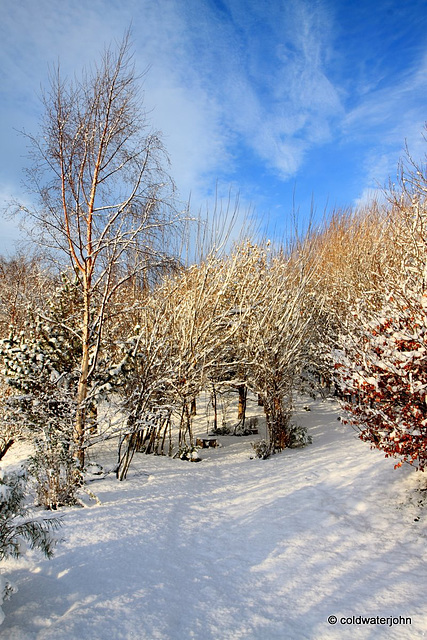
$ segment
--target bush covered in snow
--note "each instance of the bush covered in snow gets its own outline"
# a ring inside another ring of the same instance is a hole
[[[300,448],[312,443],[312,439],[310,435],[308,435],[306,428],[300,425],[296,424],[291,424],[289,428],[289,448]]]
[[[67,338],[63,330],[35,319],[26,335],[11,336],[2,342],[1,349],[5,378],[12,392],[4,400],[9,422],[17,432],[26,434],[27,438],[32,441],[35,451],[29,469],[39,483],[38,492],[40,503],[49,508],[72,502],[75,485],[73,472],[72,437],[76,406],[73,390],[74,368],[74,347]],[[54,486],[62,483],[61,498]],[[66,478],[67,486],[63,485]]]
[[[59,438],[57,433],[43,433],[43,436],[35,440],[36,448],[35,452],[28,460],[28,472],[35,481],[38,504],[48,509],[55,510],[60,506],[76,504],[76,494],[79,487],[83,482],[83,476],[81,470],[77,468],[75,460],[73,456],[71,443],[64,438]]]
[[[257,442],[253,443],[252,442],[252,447],[254,450],[256,458],[265,459],[269,458],[271,455],[271,449],[269,443],[265,440],[263,439]]]
[[[35,518],[31,517],[29,508],[25,503],[25,491],[26,477],[24,473],[6,473],[0,470],[0,561],[8,557],[19,557],[25,550],[24,542],[28,543],[31,549],[39,549],[48,557],[52,556],[57,541],[52,534],[61,525],[61,520],[55,517]]]
[[[0,561],[10,557],[18,557],[25,552],[26,544],[32,549],[39,549],[48,559],[52,556],[57,540],[52,533],[61,526],[61,520],[57,518],[36,518],[31,516],[29,509],[25,504],[25,486],[26,478],[24,473],[5,473],[0,469]],[[17,590],[4,576],[0,576],[0,604]],[[4,615],[0,605],[0,623],[4,620]]]
[[[354,300],[349,301],[346,331],[342,332],[336,356],[335,366],[345,405],[353,423],[360,431],[360,437],[385,452],[387,456],[398,456],[401,460],[396,466],[407,462],[421,470],[426,467],[427,457],[427,199],[427,165],[416,165],[409,154],[401,164],[397,186],[393,184],[388,192],[389,206],[388,215],[384,220],[388,240],[384,250],[388,260],[377,266],[376,272],[371,275],[371,284]]]
[[[336,368],[344,398],[344,406],[351,417],[351,421],[360,431],[360,437],[389,455],[396,456],[420,469],[424,469],[427,462],[427,297],[412,293],[410,304],[391,298],[380,314],[375,314],[369,318],[359,315],[360,333],[357,340],[348,336],[343,339],[343,349],[336,352]],[[402,466],[400,461],[396,466]]]

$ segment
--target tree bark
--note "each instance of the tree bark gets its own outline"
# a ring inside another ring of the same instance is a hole
[[[14,439],[9,439],[4,445],[4,446],[0,448],[0,460],[3,458],[9,449],[14,443]]]
[[[82,354],[77,394],[77,410],[75,427],[74,432],[74,442],[75,450],[74,454],[79,468],[83,469],[85,461],[84,441],[85,435],[86,413],[86,402],[88,390],[88,380],[90,347],[90,290],[91,284],[85,273],[84,284],[84,311],[82,331]]]
[[[214,431],[218,428],[217,411],[217,399],[216,390],[214,385],[212,385],[212,390],[211,401],[214,412],[214,422],[213,427]]]
[[[237,416],[238,420],[242,420],[243,426],[245,421],[246,408],[247,394],[247,386],[244,384],[238,386],[239,401],[238,402],[238,414]]]

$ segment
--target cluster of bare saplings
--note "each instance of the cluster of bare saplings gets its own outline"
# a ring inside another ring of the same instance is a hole
[[[239,390],[241,424],[245,421],[244,400],[248,389],[257,394],[265,410],[271,452],[287,447],[287,431],[292,405],[292,394],[298,377],[308,360],[318,325],[314,264],[308,264],[303,248],[275,251],[265,244],[254,245],[245,240],[223,255],[214,249],[193,266],[174,265],[154,274],[152,282],[130,278],[121,286],[120,295],[112,295],[102,321],[102,333],[98,332],[99,320],[91,313],[90,335],[97,339],[89,345],[91,366],[94,349],[98,350],[98,361],[88,377],[84,416],[84,436],[73,426],[74,445],[82,457],[88,445],[108,435],[122,433],[120,464],[126,470],[134,451],[142,448],[148,452],[162,453],[193,448],[192,420],[196,401],[202,391],[209,391],[214,399],[219,390],[227,387]],[[48,366],[48,355],[60,374],[52,383],[58,399],[77,392],[80,364],[83,357],[81,321],[85,320],[84,307],[77,279],[65,282],[48,276],[36,260],[30,265],[21,257],[2,264],[5,277],[2,296],[14,299],[12,304],[3,305],[2,327],[12,348],[4,356],[22,360],[23,345],[44,353],[44,367]],[[58,411],[58,406],[52,406],[53,387],[42,411]],[[61,343],[60,353],[44,344],[52,339]],[[9,365],[9,375],[18,379],[22,374]],[[177,443],[172,443],[172,424],[177,424]],[[52,297],[47,306],[44,301],[47,288],[51,289]],[[44,392],[33,387],[30,391],[41,399]],[[27,270],[31,278],[20,279],[21,270]],[[75,420],[81,401],[75,396]],[[32,299],[33,318],[28,313],[28,300]],[[37,422],[33,406],[33,420]]]
[[[190,452],[195,443],[192,425],[195,403],[202,390],[214,393],[227,385],[239,390],[242,405],[240,419],[244,421],[244,399],[248,389],[258,396],[265,412],[269,453],[288,447],[294,390],[305,380],[335,382],[331,355],[342,332],[352,330],[350,309],[353,301],[368,293],[372,305],[380,305],[384,292],[399,280],[402,254],[408,249],[410,222],[403,181],[399,193],[390,189],[388,202],[370,204],[365,210],[335,212],[318,228],[280,244],[246,238],[231,242],[229,220],[218,212],[214,226],[193,219],[189,208],[178,206],[173,181],[167,173],[167,158],[158,133],[150,131],[142,104],[127,37],[116,51],[106,50],[99,65],[74,82],[62,80],[59,71],[52,74],[49,90],[44,94],[44,115],[39,136],[29,136],[33,154],[27,182],[39,200],[31,207],[15,206],[31,228],[34,256],[31,260],[20,255],[0,262],[0,327],[4,340],[2,354],[6,376],[2,384],[2,456],[16,439],[32,433],[51,442],[66,442],[78,469],[84,469],[87,446],[113,435],[119,437],[118,477],[124,479],[135,450],[159,453]]]

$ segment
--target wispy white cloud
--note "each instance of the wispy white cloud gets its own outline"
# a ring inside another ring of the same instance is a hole
[[[6,96],[13,85],[14,101],[18,85],[22,101],[31,104],[40,80],[46,81],[47,63],[60,58],[64,70],[69,73],[95,58],[104,42],[119,38],[132,19],[136,52],[141,68],[151,67],[145,82],[148,106],[154,106],[153,124],[163,130],[177,180],[185,190],[202,188],[207,175],[223,175],[232,168],[233,144],[243,144],[271,169],[286,179],[298,171],[307,150],[330,137],[330,122],[341,109],[338,92],[327,77],[323,66],[328,54],[331,28],[330,19],[321,3],[314,4],[305,0],[288,0],[250,7],[238,0],[230,0],[223,10],[205,0],[162,1],[161,10],[156,2],[129,0],[125,4],[96,0],[89,5],[81,0],[59,5],[52,0],[40,0],[37,4],[24,0],[8,11],[2,29],[7,40],[2,44],[6,59],[3,85]],[[15,40],[19,25],[22,35],[22,42]]]
[[[362,186],[365,191],[378,188],[396,175],[398,161],[405,155],[405,144],[416,161],[422,159],[425,153],[425,141],[423,137],[423,130],[427,120],[425,108],[425,97],[427,93],[427,54],[421,54],[413,67],[409,69],[401,81],[366,94],[355,109],[349,111],[342,123],[344,137],[360,145],[360,153],[363,158],[364,177]]]
[[[366,94],[359,103],[357,107],[349,111],[343,123],[344,130],[347,135],[353,135],[357,136],[370,135],[377,130],[379,135],[391,136],[392,138],[402,130],[406,130],[408,118],[408,110],[415,104],[418,111],[419,119],[425,112],[420,98],[425,97],[427,88],[427,54],[423,54],[413,68],[408,70],[404,78],[400,82],[391,84],[383,88],[372,91]],[[389,122],[393,123],[391,127],[384,126]],[[415,115],[411,112],[410,119]],[[395,118],[400,115],[402,119]]]
[[[313,145],[321,143],[330,137],[330,122],[337,117],[342,109],[338,92],[326,75],[325,62],[329,54],[331,31],[330,17],[319,3],[315,5],[302,1],[271,3],[267,11],[258,5],[251,7],[236,1],[228,3],[230,20],[218,26],[219,45],[202,53],[198,72],[210,79],[208,90],[211,100],[221,105],[223,121],[228,128],[271,169],[285,179],[293,176],[301,165],[306,151]],[[206,41],[210,35],[207,31],[203,36]],[[219,67],[220,73],[215,77],[215,69]],[[211,16],[206,24],[213,24]]]
[[[350,52],[338,48],[337,3],[327,0],[273,0],[250,3],[239,0],[97,0],[59,3],[55,0],[15,0],[2,15],[0,27],[0,56],[1,126],[3,149],[0,180],[18,192],[25,145],[11,128],[35,130],[41,107],[34,96],[47,79],[48,64],[60,59],[63,70],[69,75],[96,59],[105,44],[119,39],[131,23],[138,70],[150,69],[143,80],[146,107],[153,127],[162,131],[171,160],[171,172],[185,201],[190,192],[196,209],[211,198],[217,184],[221,195],[226,196],[230,185],[242,188],[242,208],[246,208],[252,194],[259,195],[261,179],[245,173],[245,162],[267,177],[274,176],[281,186],[300,179],[312,150],[333,142],[337,152],[354,148],[361,181],[360,194],[392,173],[405,139],[416,154],[420,150],[427,75],[427,57],[420,56],[406,74],[385,76],[379,61],[372,73],[355,37]],[[357,83],[343,73],[338,58],[358,65]],[[381,12],[374,18],[379,25]]]

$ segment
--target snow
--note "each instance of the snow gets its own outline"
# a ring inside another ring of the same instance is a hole
[[[6,502],[9,498],[11,489],[7,485],[3,484],[0,484],[0,503],[2,502]]]
[[[424,599],[426,580],[426,517],[421,505],[425,476],[407,467],[394,471],[394,462],[359,440],[353,430],[337,420],[338,408],[333,400],[311,401],[303,400],[296,422],[308,427],[314,443],[303,449],[288,450],[267,460],[251,459],[253,437],[220,437],[221,448],[200,450],[202,462],[196,463],[138,454],[126,480],[120,484],[112,475],[89,484],[103,504],[90,503],[87,508],[62,509],[64,524],[55,557],[49,561],[32,552],[19,559],[2,563],[3,571],[20,589],[3,607],[6,617],[0,629],[1,640],[244,640],[414,639],[427,637],[427,618]],[[340,618],[411,617],[411,624],[341,624]],[[338,624],[328,624],[329,615],[338,617]],[[301,409],[309,403],[311,411]]]

